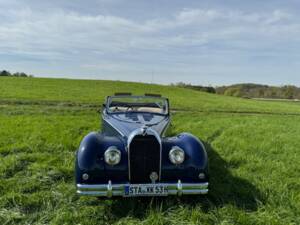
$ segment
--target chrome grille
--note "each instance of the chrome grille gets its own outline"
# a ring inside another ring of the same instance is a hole
[[[131,141],[129,145],[129,155],[130,177],[130,183],[150,183],[151,181],[149,176],[153,172],[160,174],[161,153],[160,144],[156,137],[152,135],[136,135]]]

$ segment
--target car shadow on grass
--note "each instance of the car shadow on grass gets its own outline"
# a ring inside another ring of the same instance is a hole
[[[211,210],[222,207],[228,204],[238,208],[250,211],[256,211],[260,203],[264,204],[264,197],[256,187],[244,178],[233,176],[230,171],[230,167],[238,167],[239,163],[228,163],[213,149],[209,143],[204,143],[208,153],[209,159],[209,172],[210,176],[209,185],[209,193],[206,195],[201,195],[183,196],[179,197],[175,196],[163,197],[157,197],[153,198],[149,197],[137,198],[119,198],[111,200],[105,200],[110,202],[109,204],[105,204],[106,212],[106,216],[108,216],[112,219],[118,219],[129,216],[140,219],[146,216],[147,213],[151,210],[158,210],[161,212],[165,212],[171,208],[173,209],[179,206],[188,207],[191,209],[199,206],[203,212],[208,212]]]

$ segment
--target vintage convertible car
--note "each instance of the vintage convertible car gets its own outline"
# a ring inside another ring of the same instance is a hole
[[[191,134],[183,133],[173,137],[165,137],[164,135],[170,123],[169,100],[158,95],[148,94],[144,96],[133,96],[129,93],[120,93],[113,96],[108,96],[104,105],[103,103],[102,122],[102,132],[92,132],[83,138],[76,155],[75,170],[77,193],[81,195],[102,196],[110,197],[115,196],[131,197],[132,196],[160,196],[190,194],[206,194],[208,191],[208,160],[206,150],[200,140]]]

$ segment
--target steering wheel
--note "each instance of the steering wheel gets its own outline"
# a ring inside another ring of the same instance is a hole
[[[126,112],[134,110],[133,109],[133,107],[132,106],[128,106],[126,110]]]
[[[120,111],[118,107],[115,107],[113,111],[113,112],[117,112]]]

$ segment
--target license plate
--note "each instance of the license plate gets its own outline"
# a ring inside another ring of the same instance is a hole
[[[125,186],[124,195],[125,197],[136,196],[164,196],[168,195],[168,190],[166,185],[160,184],[131,184]]]

